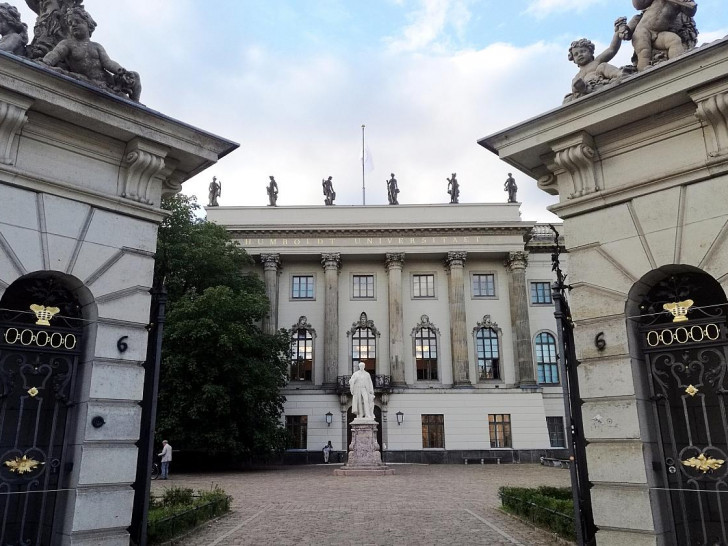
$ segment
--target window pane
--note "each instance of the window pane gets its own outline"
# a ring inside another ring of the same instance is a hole
[[[563,417],[546,417],[548,431],[551,447],[565,447],[566,444],[565,439],[565,432],[564,430]]]
[[[491,448],[508,448],[512,447],[511,429],[510,420],[510,414],[489,414],[489,429]]]
[[[435,414],[433,415],[422,415],[422,436],[423,448],[444,448],[444,415],[440,414]]]
[[[357,328],[352,336],[352,372],[358,371],[358,362],[363,362],[365,365],[365,370],[374,374],[376,369],[376,339],[374,334],[370,328]]]
[[[292,286],[291,299],[313,299],[314,295],[313,290],[314,290],[314,286],[313,282],[314,278],[313,276],[292,276]]]
[[[298,329],[293,335],[291,341],[291,356],[290,377],[292,381],[312,381],[313,355],[313,337],[311,333],[305,329]]]
[[[499,344],[497,332],[491,328],[480,328],[476,334],[476,350],[480,380],[499,379]]]
[[[374,298],[374,275],[353,275],[353,298]]]
[[[531,304],[552,304],[550,283],[546,282],[531,282]]]
[[[286,427],[288,435],[288,449],[307,449],[307,416],[286,416]]]
[[[428,275],[413,275],[413,297],[435,297],[434,279],[434,275],[430,274]]]
[[[556,340],[554,336],[546,332],[542,332],[536,336],[535,343],[535,350],[537,361],[538,383],[555,384],[559,383],[559,379],[558,362],[556,348]]]
[[[491,297],[495,296],[495,274],[474,274],[472,277],[472,295],[475,297]]]

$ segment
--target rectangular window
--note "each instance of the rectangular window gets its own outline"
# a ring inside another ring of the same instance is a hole
[[[307,416],[297,415],[299,416],[286,416],[286,427],[288,435],[288,449],[307,449]]]
[[[422,415],[422,444],[423,448],[444,448],[444,415],[440,414],[433,414],[431,415]]]
[[[565,438],[563,418],[559,416],[554,417],[550,417],[546,417],[547,426],[551,447],[566,447]]]
[[[435,298],[435,278],[434,274],[416,274],[412,276],[413,286],[413,298]]]
[[[491,448],[511,448],[512,444],[511,431],[510,414],[489,414],[489,428]]]
[[[472,284],[472,297],[495,297],[495,274],[473,274],[471,278]]]
[[[374,275],[353,275],[353,299],[374,299]]]
[[[551,287],[549,282],[531,282],[531,304],[552,304]]]
[[[314,275],[294,275],[292,278],[292,285],[291,299],[314,299]]]

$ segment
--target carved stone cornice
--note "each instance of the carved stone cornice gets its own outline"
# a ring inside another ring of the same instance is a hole
[[[508,270],[511,271],[518,269],[525,269],[528,264],[528,258],[529,252],[518,251],[516,252],[510,252],[508,257],[505,262],[505,265]]]
[[[185,180],[185,176],[183,172],[176,170],[180,162],[176,160],[168,157],[165,160],[165,167],[160,175],[163,181],[161,195],[162,198],[171,197],[182,191],[182,184]]]
[[[338,271],[341,266],[341,253],[323,253],[321,256],[321,262],[324,270],[334,270]]]
[[[557,177],[567,177],[571,185],[569,189],[573,188],[573,192],[569,193],[568,198],[580,197],[600,190],[596,170],[596,163],[598,156],[593,139],[588,133],[581,132],[551,144],[553,153],[547,166]],[[546,177],[541,177],[539,183],[543,186],[551,186],[554,182]]]
[[[351,329],[347,333],[347,337],[352,336],[359,328],[370,329],[376,337],[380,337],[380,333],[375,326],[373,321],[368,319],[366,312],[362,312],[360,316],[359,320],[353,323]]]
[[[294,335],[297,331],[302,329],[305,330],[311,334],[313,338],[317,337],[316,331],[308,321],[307,316],[300,316],[296,324],[292,325],[291,329],[289,331],[290,335]]]
[[[445,260],[446,266],[450,269],[454,267],[464,267],[465,262],[467,257],[467,252],[463,251],[449,251]]]
[[[502,331],[499,327],[497,323],[491,320],[491,315],[485,315],[482,321],[478,322],[476,326],[473,330],[474,333],[483,328],[491,329],[499,333]]]
[[[439,329],[435,325],[431,323],[428,315],[422,315],[418,324],[412,330],[410,335],[414,338],[418,331],[424,328],[431,329],[436,335],[439,339],[440,333]]]
[[[387,271],[393,268],[397,268],[401,269],[404,265],[405,255],[404,253],[385,253],[385,264]]]
[[[710,86],[705,89],[694,92],[690,94],[697,107],[695,115],[700,121],[704,129],[708,151],[708,160],[728,156],[728,91],[724,82],[718,86]]]
[[[151,193],[152,182],[156,180],[163,184],[165,176],[165,160],[168,150],[160,146],[136,138],[129,142],[125,153],[124,164],[126,171],[122,181],[122,189],[121,196],[134,201],[147,204],[152,204]]]
[[[261,254],[260,259],[265,271],[278,271],[281,265],[280,254]]]
[[[15,161],[13,150],[16,144],[21,130],[28,120],[27,112],[33,101],[25,97],[12,95],[3,92],[0,96],[0,163],[7,165],[13,165]]]

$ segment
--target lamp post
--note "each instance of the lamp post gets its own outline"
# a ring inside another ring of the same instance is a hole
[[[331,412],[327,412],[325,415],[325,419],[328,427],[330,427],[332,423],[333,418],[333,414]]]
[[[399,411],[396,413],[397,423],[399,425],[403,424],[404,416],[403,412]]]

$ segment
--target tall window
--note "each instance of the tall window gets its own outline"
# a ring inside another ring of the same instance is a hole
[[[422,327],[417,329],[414,337],[415,349],[415,355],[418,380],[438,380],[437,354],[437,338],[436,333],[431,327]]]
[[[551,384],[555,384],[559,383],[559,377],[556,344],[554,336],[546,332],[542,332],[537,335],[535,339],[535,347],[538,375],[538,383]]]
[[[512,447],[511,429],[510,414],[489,414],[489,428],[491,448],[508,448]]]
[[[434,274],[416,274],[412,276],[413,287],[413,291],[412,293],[414,298],[431,298],[435,297],[435,278]]]
[[[432,414],[430,415],[422,415],[422,448],[444,448],[444,415],[440,414]]]
[[[354,299],[374,299],[374,275],[352,275],[353,285],[353,290],[352,294]]]
[[[551,287],[549,282],[531,282],[531,304],[552,304]]]
[[[293,333],[291,344],[291,366],[290,377],[292,381],[312,381],[313,357],[313,335],[307,329],[299,328]]]
[[[550,417],[546,417],[547,426],[551,447],[565,447],[566,443],[565,438],[563,418],[559,416]]]
[[[476,348],[479,380],[500,379],[499,358],[499,344],[498,335],[495,329],[490,327],[481,327],[476,332]]]
[[[291,289],[292,287],[291,295],[291,299],[314,299],[314,275],[294,275],[292,278]]]
[[[358,367],[358,362],[363,362],[365,365],[365,370],[374,375],[376,368],[376,336],[370,327],[359,327],[352,333],[352,371],[357,371]]]
[[[495,297],[495,274],[473,274],[471,278],[472,280],[472,297]]]
[[[286,416],[286,428],[288,435],[288,449],[307,449],[307,416],[296,415],[298,416]]]

